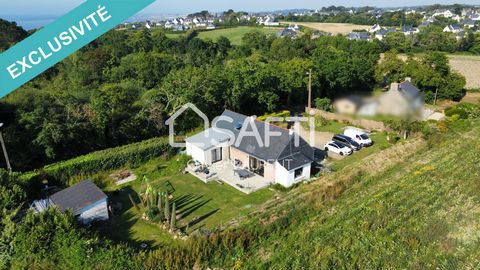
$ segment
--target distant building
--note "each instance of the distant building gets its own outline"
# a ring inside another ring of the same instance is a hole
[[[212,23],[208,23],[206,27],[206,29],[211,30],[216,29],[216,26]]]
[[[396,32],[396,29],[392,27],[391,28],[383,29],[380,30],[375,33],[375,38],[379,39],[377,40],[382,40],[390,33]]]
[[[277,32],[276,36],[280,38],[284,38],[286,37],[294,39],[297,37],[297,31],[295,31],[289,28],[284,28],[286,29],[283,29],[278,32]]]
[[[458,33],[463,32],[463,28],[459,25],[455,24],[451,24],[447,26],[443,29],[443,32],[454,33]]]
[[[464,27],[467,28],[471,29],[476,27],[477,23],[478,22],[471,19],[465,19],[463,22]]]
[[[452,18],[454,15],[454,13],[447,9],[438,9],[437,11],[436,9],[432,16],[435,17],[444,16],[442,17],[448,18]]]
[[[419,31],[412,26],[410,25],[404,25],[403,27],[402,25],[401,32],[406,36],[412,35],[417,32]]]
[[[377,24],[376,23],[373,27],[368,30],[368,32],[373,33],[374,33],[382,29],[383,28],[379,25]]]
[[[369,41],[370,39],[370,34],[367,32],[352,32],[348,34],[347,38],[350,40],[360,40]]]

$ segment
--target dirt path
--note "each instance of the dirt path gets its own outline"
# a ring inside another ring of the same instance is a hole
[[[329,132],[320,132],[316,131],[315,134],[314,138],[315,142],[314,142],[313,146],[319,149],[323,149],[326,143],[330,141],[334,135],[333,133]],[[308,143],[312,145],[310,141],[310,132],[300,125],[300,136],[305,139]]]

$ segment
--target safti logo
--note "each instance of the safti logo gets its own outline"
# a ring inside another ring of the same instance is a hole
[[[278,131],[272,123],[285,122],[293,123],[292,127],[289,131],[290,135],[294,136],[294,145],[299,147],[300,141],[300,123],[303,122],[309,123],[309,132],[308,132],[310,144],[314,146],[315,140],[315,123],[314,117],[269,117],[262,121],[257,120],[255,116],[248,116],[241,122],[236,121],[231,117],[227,115],[221,115],[215,118],[211,127],[208,117],[192,103],[187,103],[174,113],[166,122],[169,127],[169,142],[172,147],[186,147],[186,143],[175,142],[175,132],[174,123],[177,118],[188,109],[192,109],[203,121],[204,131],[202,132],[204,140],[193,143],[200,147],[205,147],[206,143],[213,145],[217,145],[221,143],[226,143],[228,147],[233,145],[237,147],[241,144],[242,140],[248,137],[254,138],[258,147],[269,147],[273,138],[282,136],[282,132]],[[238,132],[232,132],[232,129],[225,128],[226,124],[232,127]],[[259,130],[260,125],[264,125],[261,130],[263,130],[263,136]],[[313,111],[309,114],[314,115]]]

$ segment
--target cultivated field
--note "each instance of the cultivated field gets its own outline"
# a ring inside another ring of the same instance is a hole
[[[305,22],[283,22],[281,23],[288,24],[295,24],[316,30],[333,33],[334,34],[342,34],[344,35],[349,33],[355,30],[357,30],[368,29],[372,27],[368,25],[359,25],[343,23],[325,23]]]
[[[466,89],[480,89],[480,56],[468,55],[448,55],[449,60],[451,68],[466,77]],[[405,60],[407,59],[407,56],[403,54],[399,54],[399,58]],[[383,58],[383,55],[380,57]]]
[[[466,88],[469,89],[480,88],[480,56],[475,56],[453,55],[449,55],[450,64],[452,68],[460,73],[466,77],[467,83]]]
[[[261,32],[265,34],[270,34],[274,35],[282,28],[268,27],[260,27],[240,26],[240,27],[221,29],[219,29],[208,31],[199,32],[198,37],[202,39],[210,39],[215,41],[221,36],[227,37],[231,42],[232,44],[237,45],[241,45],[243,36],[248,33],[255,31]],[[183,34],[167,34],[167,36],[173,38],[181,36]]]

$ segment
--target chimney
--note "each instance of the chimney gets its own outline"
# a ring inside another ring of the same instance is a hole
[[[412,78],[410,77],[406,77],[405,80],[405,82],[411,82],[412,80]]]
[[[393,91],[398,91],[399,89],[399,83],[391,83],[391,85],[390,90]]]

